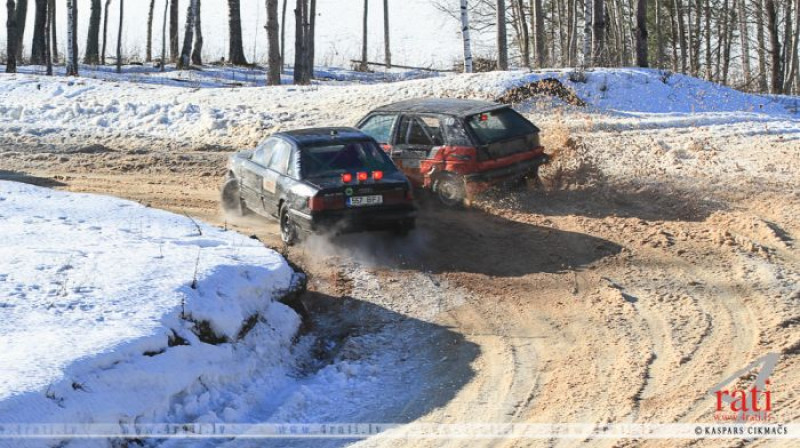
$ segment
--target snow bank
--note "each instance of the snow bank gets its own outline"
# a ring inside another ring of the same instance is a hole
[[[215,421],[237,419],[250,407],[248,391],[257,390],[262,397],[284,386],[293,361],[288,349],[299,325],[299,316],[276,299],[293,287],[296,275],[281,256],[247,237],[192,221],[187,218],[111,197],[61,192],[27,185],[0,181],[0,367],[0,423],[98,423]]]
[[[196,82],[171,82],[171,86],[148,84],[163,75],[134,72],[122,76],[131,82],[84,78],[45,77],[25,74],[0,75],[0,130],[6,144],[51,144],[56,152],[65,145],[103,144],[113,149],[156,149],[175,146],[194,148],[206,146],[237,148],[251,147],[269,134],[284,129],[313,126],[352,125],[371,109],[385,103],[418,97],[463,97],[485,99],[497,98],[510,88],[546,78],[556,78],[586,101],[592,111],[637,115],[652,114],[669,115],[699,113],[723,114],[731,120],[741,115],[783,118],[792,116],[784,101],[765,96],[747,94],[688,76],[644,69],[599,69],[587,72],[585,82],[571,82],[570,70],[527,72],[500,72],[455,75],[388,83],[353,83],[366,78],[351,72],[329,69],[319,73],[344,82],[332,81],[305,87],[288,85],[273,87],[199,88],[214,84],[202,79]],[[257,80],[262,77],[244,73],[239,75]],[[172,78],[183,76],[179,71]]]

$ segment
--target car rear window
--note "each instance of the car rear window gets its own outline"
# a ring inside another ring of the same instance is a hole
[[[517,112],[510,108],[504,108],[495,110],[469,116],[466,121],[468,126],[475,134],[481,144],[489,144],[511,139],[525,135],[538,132],[538,128],[531,123]]]
[[[396,171],[396,167],[385,153],[374,142],[353,142],[345,144],[326,145],[307,147],[302,150],[301,161],[301,168],[304,178],[335,175],[347,172],[352,172],[361,170],[368,171],[382,171],[389,173]]]

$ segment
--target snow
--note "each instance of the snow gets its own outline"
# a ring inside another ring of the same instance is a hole
[[[240,418],[252,405],[246,392],[256,392],[263,397],[286,386],[295,361],[290,348],[301,320],[290,308],[276,300],[292,288],[297,276],[283,258],[254,240],[180,216],[111,197],[61,192],[0,180],[0,308],[4,314],[0,324],[0,423],[92,423],[216,421],[221,418]],[[197,324],[205,321],[218,337],[232,342],[213,345],[200,340]],[[245,320],[258,315],[261,322],[239,340]],[[44,441],[30,441],[34,446],[47,445]]]
[[[587,73],[587,83],[571,82],[569,70],[529,72],[516,71],[444,76],[385,83],[365,80],[364,75],[343,70],[319,69],[339,81],[323,81],[312,86],[238,87],[221,89],[199,88],[222,85],[226,70],[209,68],[206,72],[140,73],[141,67],[136,67],[116,81],[86,78],[45,77],[25,74],[3,75],[0,90],[0,126],[5,143],[20,144],[84,145],[87,140],[114,149],[154,149],[178,146],[188,148],[210,146],[234,149],[252,147],[269,134],[289,128],[335,125],[352,125],[371,109],[385,103],[418,97],[464,97],[493,100],[512,87],[547,78],[556,78],[588,103],[586,111],[602,113],[625,125],[638,127],[649,122],[659,127],[681,121],[688,125],[698,122],[732,123],[738,121],[787,121],[796,124],[797,108],[791,109],[791,100],[743,93],[695,78],[648,69],[598,69]],[[526,110],[536,122],[552,107],[537,106]],[[164,76],[174,79],[197,77],[197,82],[168,81],[167,85],[149,85]],[[262,80],[262,75],[247,75],[245,70],[233,75]],[[105,72],[97,72],[109,77],[116,76]]]

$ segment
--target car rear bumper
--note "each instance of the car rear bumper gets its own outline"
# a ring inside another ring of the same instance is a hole
[[[315,233],[327,231],[338,232],[354,232],[378,230],[388,230],[405,227],[413,227],[416,219],[416,208],[412,206],[402,207],[375,207],[353,208],[342,210],[332,210],[307,214],[290,210],[293,220],[302,231]]]
[[[486,190],[492,186],[537,173],[539,167],[549,161],[549,156],[545,153],[529,159],[516,162],[507,166],[487,171],[464,175],[468,194],[475,194]]]

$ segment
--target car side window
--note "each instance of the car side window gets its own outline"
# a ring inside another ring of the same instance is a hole
[[[441,146],[443,142],[441,131],[440,122],[438,118],[429,116],[415,117],[409,124],[409,128],[406,142],[410,145],[431,146]]]
[[[382,115],[374,115],[368,118],[361,126],[360,131],[374,138],[379,143],[388,143],[390,142],[392,130],[397,119],[397,115]]]
[[[291,156],[292,148],[290,144],[281,140],[278,140],[273,151],[268,168],[281,174],[287,174],[289,162]]]
[[[256,149],[253,154],[251,158],[252,161],[264,167],[267,167],[275,147],[279,140],[272,138],[270,138],[261,143]]]

